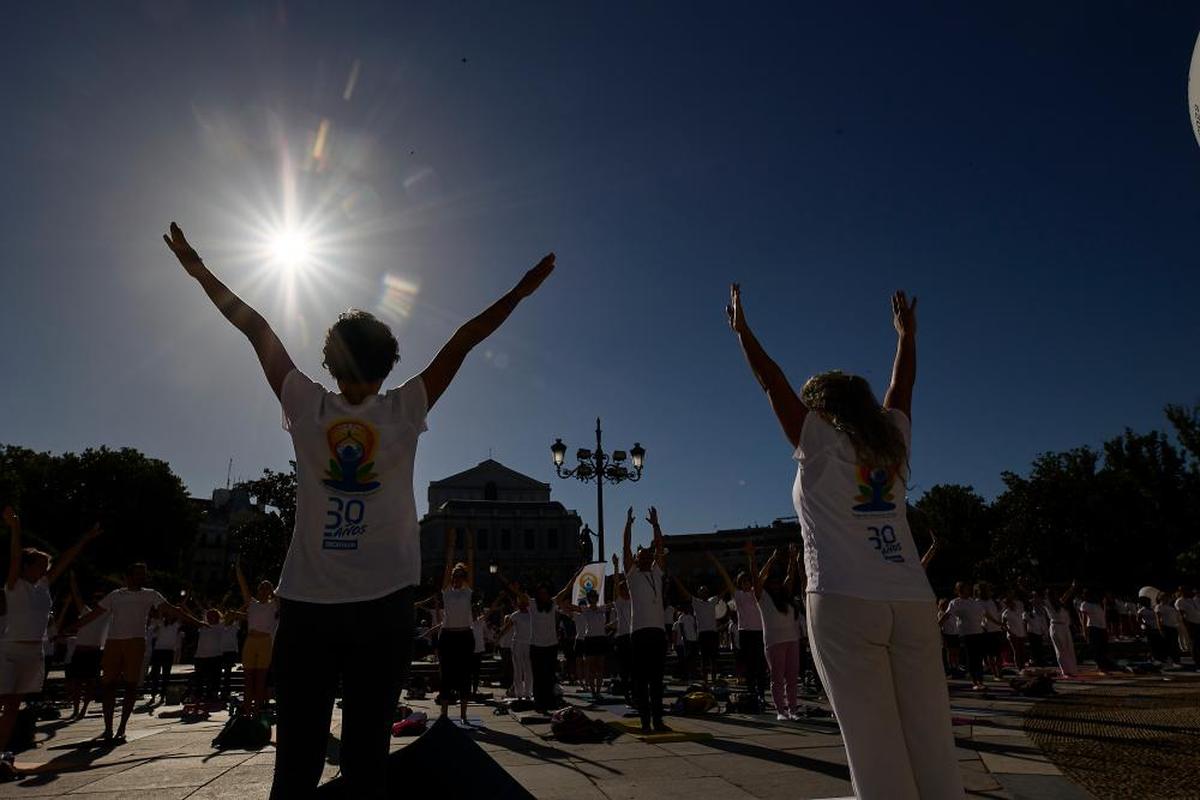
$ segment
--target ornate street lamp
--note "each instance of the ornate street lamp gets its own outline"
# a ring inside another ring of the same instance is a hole
[[[625,481],[637,481],[641,479],[645,458],[645,450],[637,441],[629,451],[615,450],[610,456],[602,448],[600,419],[597,418],[595,451],[580,447],[576,452],[577,466],[569,469],[563,469],[568,446],[558,437],[550,448],[557,475],[561,478],[574,478],[583,482],[595,481],[597,489],[598,555],[600,560],[605,560],[603,498],[603,486],[605,482],[616,484]],[[632,466],[625,466],[628,461]]]

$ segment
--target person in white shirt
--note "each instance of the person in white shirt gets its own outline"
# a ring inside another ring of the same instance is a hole
[[[75,622],[74,629],[81,630],[110,611],[111,619],[102,659],[101,691],[106,727],[102,739],[107,744],[119,744],[125,742],[125,730],[138,695],[137,688],[143,676],[142,667],[146,644],[146,628],[150,612],[157,608],[168,618],[180,619],[199,626],[204,623],[177,607],[172,605],[157,591],[144,587],[147,571],[146,563],[136,562],[127,569],[124,587],[110,592],[87,614]],[[114,736],[113,727],[117,691],[124,688],[122,712],[118,729]]]
[[[1011,592],[1005,597],[1004,608],[1001,614],[1001,621],[1006,632],[1013,657],[1013,663],[1017,670],[1023,670],[1027,664],[1027,631],[1024,619],[1024,604]]]
[[[614,583],[615,599],[611,607],[613,619],[612,624],[614,636],[613,641],[617,670],[623,695],[627,704],[632,706],[633,702],[631,693],[632,681],[631,618],[631,602],[625,578],[620,568],[619,558],[615,553],[612,558],[614,573]]]
[[[938,601],[937,621],[942,635],[943,649],[944,670],[948,676],[955,674],[960,664],[961,639],[958,632],[958,619],[949,613],[948,608],[949,601],[941,597]]]
[[[986,637],[983,628],[986,611],[981,602],[973,596],[973,584],[961,581],[955,584],[956,596],[947,604],[947,614],[956,620],[962,648],[966,657],[968,673],[972,681],[972,689],[983,690],[983,663],[987,649]]]
[[[1023,615],[1026,629],[1031,665],[1035,667],[1042,667],[1045,663],[1045,655],[1046,637],[1048,633],[1048,619],[1044,604],[1035,594]]]
[[[631,597],[631,639],[633,698],[638,709],[643,733],[670,731],[663,721],[662,695],[666,652],[666,638],[664,608],[666,556],[657,511],[652,505],[648,518],[653,530],[653,545],[650,549],[639,547],[636,554],[632,547],[633,508],[629,508],[623,536],[623,550],[625,581]]]
[[[220,682],[225,640],[227,635],[218,609],[210,608],[204,613],[204,623],[199,627],[194,660],[193,689],[192,702],[205,704],[215,704],[219,702]]]
[[[1154,606],[1154,610],[1160,624],[1164,643],[1164,652],[1167,661],[1177,665],[1180,663],[1181,652],[1179,628],[1181,620],[1180,615],[1173,602],[1173,596],[1169,591],[1160,594]]]
[[[985,661],[994,678],[998,680],[1003,676],[1001,671],[1003,651],[1005,650],[1006,638],[1001,618],[1001,610],[991,593],[991,585],[985,582],[978,582],[975,588],[976,596],[984,611],[983,626],[985,654]]]
[[[245,685],[243,711],[248,715],[258,714],[266,705],[269,697],[267,681],[272,655],[274,636],[278,624],[279,604],[272,582],[265,580],[260,581],[253,596],[239,562],[235,563],[235,571],[243,602],[243,610],[247,623],[247,632],[241,655]]]
[[[82,719],[86,714],[89,705],[99,683],[102,651],[109,627],[110,615],[106,613],[86,626],[78,629],[75,651],[66,675],[66,692],[73,705],[72,720]],[[73,572],[70,576],[71,593],[79,618],[87,615],[93,609],[84,602]],[[92,596],[93,606],[98,605],[105,595],[105,591],[95,591]]]
[[[48,553],[31,547],[23,547],[21,521],[11,506],[6,506],[1,514],[10,534],[9,563],[4,590],[6,609],[6,625],[0,636],[0,770],[10,770],[14,759],[8,748],[22,699],[42,691],[45,679],[46,663],[44,649],[53,601],[50,588],[89,542],[102,533],[98,522],[54,562]]]
[[[1193,660],[1192,670],[1200,670],[1200,600],[1195,595],[1191,587],[1179,586],[1175,603],[1175,608],[1179,613],[1182,626],[1186,632]]]
[[[147,684],[150,706],[154,705],[156,697],[165,703],[167,690],[175,657],[175,651],[179,642],[181,625],[179,621],[166,619],[156,612],[152,612],[151,633],[151,649],[150,668]]]
[[[220,700],[228,702],[232,694],[232,671],[238,661],[240,650],[240,630],[241,626],[238,612],[225,611],[221,616],[221,650],[220,671],[221,675],[220,690]]]
[[[685,685],[690,683],[692,669],[699,643],[697,621],[691,607],[684,605],[679,608],[676,618],[672,625],[672,637],[675,644],[678,676]]]
[[[510,646],[512,651],[513,677],[510,695],[513,699],[527,700],[532,698],[532,672],[530,659],[531,621],[529,614],[529,597],[522,595],[517,595],[517,609],[506,617],[501,632],[502,641],[505,635],[511,636]]]
[[[1045,593],[1045,604],[1049,618],[1049,633],[1061,673],[1065,678],[1078,674],[1078,668],[1071,629],[1071,595],[1074,589],[1074,584],[1061,599],[1047,589]]]
[[[698,636],[697,641],[700,659],[701,679],[705,685],[716,681],[718,676],[717,660],[719,649],[719,642],[717,608],[722,599],[711,593],[706,585],[699,585],[695,593],[690,592],[684,583],[675,576],[674,581],[680,593],[691,603]]]
[[[469,534],[466,547],[467,559],[465,563],[456,561],[457,531],[451,528],[447,533],[446,560],[441,592],[441,604],[444,611],[444,621],[439,640],[439,649],[441,716],[447,717],[451,697],[456,697],[460,706],[460,718],[465,725],[468,720],[468,707],[471,695],[470,686],[471,665],[475,646],[475,636],[473,630],[472,597],[474,588],[475,562],[474,538]]]
[[[537,711],[547,713],[561,705],[556,688],[556,675],[558,648],[557,621],[560,603],[570,593],[575,581],[575,576],[556,594],[552,594],[550,588],[543,583],[538,585],[532,598],[526,594],[519,584],[509,580],[498,572],[497,577],[517,599],[518,608],[527,608],[529,628],[530,673],[534,706]]]
[[[1100,595],[1094,590],[1084,589],[1083,598],[1075,603],[1073,607],[1079,612],[1081,626],[1084,631],[1088,645],[1100,671],[1109,672],[1119,668],[1108,656],[1108,638],[1109,634],[1106,608],[1100,601]],[[1071,598],[1077,591],[1074,581],[1066,597]]]
[[[379,392],[399,357],[398,342],[385,324],[364,311],[344,313],[327,333],[322,359],[340,390],[330,393],[301,373],[268,323],[211,273],[174,222],[164,240],[187,274],[199,283],[215,306],[252,344],[272,391],[280,400],[296,452],[297,492],[296,523],[276,593],[282,600],[275,644],[278,709],[277,748],[272,798],[303,797],[315,789],[323,771],[334,687],[343,684],[342,770],[351,793],[357,797],[387,797],[387,759],[393,715],[412,644],[413,588],[420,579],[420,535],[413,488],[413,472],[417,441],[429,412],[451,383],[470,351],[499,328],[522,300],[532,295],[555,268],[554,253],[548,254],[505,295],[460,327],[421,373],[385,395]]]
[[[1163,638],[1157,616],[1154,611],[1149,597],[1139,597],[1140,607],[1135,617],[1140,628],[1146,639],[1150,659],[1159,663],[1164,663],[1167,659]]]
[[[470,691],[472,696],[478,695],[482,668],[482,661],[487,648],[487,644],[491,636],[490,627],[487,621],[487,613],[481,604],[476,604],[471,627],[472,633],[472,656],[469,669],[469,679]]]
[[[799,612],[793,600],[798,568],[799,548],[795,543],[790,545],[786,562],[786,575],[782,580],[771,572],[780,555],[777,548],[760,570],[756,567],[754,546],[748,541],[745,546],[749,562],[749,573],[755,576],[754,593],[761,620],[767,659],[770,670],[772,700],[775,706],[777,722],[802,718],[797,696],[797,687],[799,679],[799,640],[796,623]]]
[[[962,798],[964,791],[955,753],[946,683],[938,668],[941,647],[934,620],[935,600],[908,526],[906,489],[911,443],[912,393],[916,375],[916,304],[899,291],[891,297],[892,319],[898,339],[890,386],[881,405],[864,378],[833,371],[811,377],[798,397],[780,367],[766,353],[746,322],[739,286],[732,283],[727,314],[755,377],[765,391],[798,463],[792,498],[801,522],[808,590],[807,612],[814,660],[842,730],[853,787],[860,800],[890,800]]]
[[[560,606],[564,612],[574,615],[577,634],[577,652],[580,658],[580,679],[584,690],[591,692],[595,701],[600,699],[606,674],[605,663],[608,652],[608,639],[606,627],[609,606],[599,603],[599,592],[592,590],[585,595],[585,602],[581,605],[571,604],[566,598]]]
[[[731,641],[736,650],[737,668],[744,679],[747,692],[761,707],[767,686],[766,674],[767,668],[761,616],[758,611],[753,589],[754,585],[752,577],[744,571],[738,573],[736,580],[731,579],[724,567],[713,555],[707,554],[722,580],[731,599],[734,617],[731,623]]]

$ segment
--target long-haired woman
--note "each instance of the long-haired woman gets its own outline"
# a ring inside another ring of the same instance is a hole
[[[236,575],[244,603],[243,607],[247,622],[247,632],[241,655],[242,659],[245,685],[243,710],[248,714],[258,713],[266,706],[268,699],[267,677],[271,663],[274,636],[278,623],[279,601],[275,596],[273,584],[267,580],[261,581],[252,595],[239,563],[235,567]]]
[[[447,535],[446,561],[441,593],[444,620],[439,639],[439,659],[441,675],[441,716],[447,716],[451,693],[457,694],[460,707],[460,718],[464,724],[468,722],[467,712],[470,696],[470,676],[475,644],[473,629],[472,598],[474,582],[474,536],[468,538],[466,563],[454,561],[458,533],[452,528]]]
[[[1045,600],[1050,622],[1050,637],[1062,675],[1066,677],[1078,674],[1078,667],[1071,629],[1071,615],[1070,600],[1075,588],[1074,584],[1062,598],[1056,596],[1048,589],[1045,594]]]
[[[727,314],[752,370],[768,398],[800,465],[792,495],[802,526],[808,582],[808,622],[816,666],[842,729],[853,785],[859,799],[938,800],[964,797],[951,729],[948,692],[940,664],[940,637],[935,621],[935,601],[907,523],[906,506],[912,392],[916,373],[916,304],[899,291],[890,299],[898,343],[890,385],[881,406],[864,378],[835,371],[812,376],[797,396],[780,367],[768,356],[747,325],[738,285],[733,283]]]
[[[575,577],[556,595],[552,594],[550,588],[544,583],[537,586],[532,597],[525,593],[520,585],[505,578],[501,573],[498,578],[506,585],[517,599],[518,607],[526,609],[529,623],[529,664],[535,710],[546,712],[559,707],[559,702],[555,690],[558,647],[557,622],[560,601],[569,593]]]
[[[753,543],[747,542],[745,548],[748,554],[750,574],[754,576],[754,593],[763,628],[765,653],[770,669],[772,699],[775,705],[777,722],[801,718],[797,697],[797,686],[799,679],[799,638],[796,626],[799,611],[794,602],[794,589],[796,578],[798,549],[795,543],[789,546],[785,579],[773,573],[773,568],[779,557],[779,550],[775,550],[760,570],[756,568]]]

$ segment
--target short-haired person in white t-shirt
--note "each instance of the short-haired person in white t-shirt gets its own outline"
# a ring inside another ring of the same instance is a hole
[[[109,593],[91,611],[80,618],[71,628],[80,631],[107,614],[111,614],[108,634],[102,656],[101,694],[105,724],[102,740],[108,744],[124,744],[126,727],[139,694],[138,688],[144,676],[143,664],[147,646],[146,631],[151,610],[159,609],[165,617],[185,621],[201,627],[204,623],[182,609],[171,604],[157,591],[144,586],[147,576],[147,564],[138,561],[127,568],[124,586]],[[123,688],[124,692],[121,719],[114,735],[113,727],[117,691]]]
[[[881,406],[864,378],[835,371],[810,377],[798,397],[779,366],[769,357],[747,324],[738,284],[732,284],[727,314],[753,373],[766,394],[799,463],[792,497],[801,521],[808,589],[807,609],[813,657],[842,730],[854,790],[861,800],[938,800],[964,797],[951,728],[947,685],[939,665],[941,648],[935,618],[935,600],[908,527],[906,511],[912,396],[916,373],[916,302],[898,291],[891,297],[892,317],[898,340],[891,381]]]
[[[8,748],[22,698],[42,691],[45,678],[44,644],[51,615],[52,599],[50,588],[88,543],[101,534],[99,523],[94,525],[53,563],[50,554],[31,547],[22,547],[21,521],[11,506],[6,506],[1,514],[10,534],[9,563],[4,590],[6,617],[4,629],[0,633],[0,769],[10,769],[14,760]]]
[[[363,310],[344,313],[327,332],[322,360],[340,390],[329,392],[299,371],[270,324],[211,273],[174,222],[164,240],[190,277],[195,278],[222,314],[250,340],[273,392],[280,400],[296,454],[297,494],[296,523],[276,593],[282,601],[274,646],[278,703],[277,751],[272,798],[300,798],[314,791],[322,773],[336,685],[343,684],[342,769],[349,793],[362,798],[388,795],[386,764],[393,714],[412,644],[413,588],[420,579],[420,541],[413,484],[416,445],[430,410],[450,384],[470,351],[499,328],[523,299],[531,295],[554,270],[555,256],[549,253],[498,301],[460,327],[423,371],[394,390],[380,393],[399,356],[398,342],[385,324]]]
[[[734,648],[737,667],[745,682],[746,690],[757,706],[761,708],[767,685],[767,668],[761,616],[758,611],[754,593],[754,580],[748,572],[742,570],[734,580],[715,556],[706,554],[722,579],[730,598],[735,618],[732,623],[731,637]]]
[[[697,640],[700,659],[701,680],[706,685],[717,680],[717,660],[719,648],[719,638],[717,621],[717,608],[722,598],[711,593],[705,584],[698,585],[695,593],[691,592],[683,582],[673,575],[673,580],[678,590],[691,604],[697,630]]]
[[[444,613],[444,621],[439,640],[439,660],[441,683],[441,715],[446,718],[451,695],[457,695],[461,721],[466,724],[471,691],[470,680],[475,641],[473,629],[472,597],[474,589],[475,559],[474,537],[469,535],[466,549],[467,559],[465,563],[456,561],[457,530],[451,528],[446,535],[446,559],[441,591],[441,602]]]
[[[651,507],[648,518],[653,530],[653,548],[638,547],[636,554],[632,547],[633,507],[628,510],[623,539],[623,551],[625,579],[631,598],[631,644],[633,699],[639,713],[643,733],[670,731],[663,721],[662,698],[666,651],[666,637],[664,609],[666,556],[656,507]]]

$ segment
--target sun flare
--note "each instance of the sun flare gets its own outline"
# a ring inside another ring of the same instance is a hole
[[[304,267],[312,259],[313,253],[312,239],[301,230],[296,228],[285,228],[273,234],[268,243],[268,249],[272,260],[279,265],[290,270]]]

